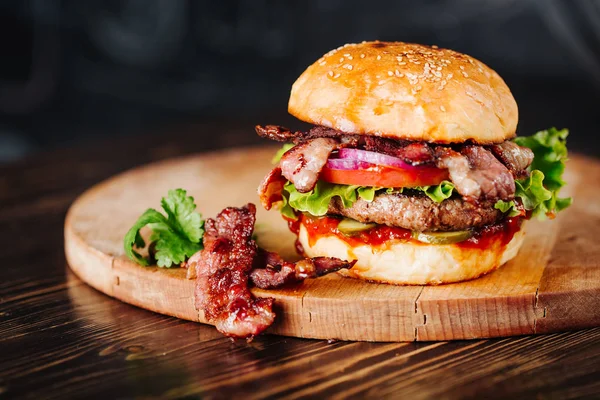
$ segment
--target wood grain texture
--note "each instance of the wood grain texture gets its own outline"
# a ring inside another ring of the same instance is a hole
[[[257,296],[270,296],[276,299],[278,319],[269,332],[283,335],[310,338],[374,341],[423,341],[499,337],[559,331],[600,325],[600,247],[592,243],[597,227],[587,226],[600,219],[600,211],[589,203],[597,204],[598,189],[588,183],[600,180],[600,163],[576,156],[568,165],[566,194],[576,197],[575,205],[551,222],[532,221],[528,224],[526,240],[518,256],[499,270],[474,281],[438,286],[404,286],[379,285],[333,276],[329,276],[284,289],[273,291],[253,290]],[[123,257],[122,239],[129,226],[148,207],[158,208],[158,200],[171,188],[182,187],[188,189],[205,215],[212,216],[226,206],[240,206],[248,202],[257,202],[256,186],[269,167],[273,147],[243,149],[172,160],[132,170],[95,186],[80,197],[71,208],[65,221],[65,251],[70,265],[82,279],[101,291],[129,303],[154,311],[194,321],[206,322],[193,306],[193,281],[185,280],[185,270],[140,267]],[[259,245],[290,258],[295,257],[292,235],[276,211],[268,212],[260,209],[257,216],[257,232]],[[580,183],[581,174],[585,170],[585,184]]]
[[[66,264],[62,232],[66,211],[75,198],[95,183],[135,166],[172,157],[252,142],[251,121],[245,123],[235,120],[235,124],[205,124],[170,127],[168,134],[128,138],[46,153],[0,168],[0,312],[0,398],[50,399],[131,398],[256,398],[398,398],[425,399],[598,398],[600,394],[600,328],[564,333],[501,339],[442,342],[375,343],[318,341],[269,335],[261,336],[250,343],[243,341],[230,342],[212,327],[147,311],[116,300],[93,289],[72,273]],[[200,130],[215,132],[211,140],[195,140]],[[576,241],[579,252],[598,237],[588,236],[587,241]],[[538,303],[543,302],[542,286]],[[548,320],[555,314],[548,310]],[[568,234],[561,240],[570,241]]]

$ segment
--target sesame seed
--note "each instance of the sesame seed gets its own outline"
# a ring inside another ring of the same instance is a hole
[[[430,46],[434,49],[438,49],[438,47],[439,46],[435,45]]]
[[[470,76],[465,72],[463,70],[462,75],[466,78]]]
[[[402,65],[406,65],[406,62],[400,62],[397,64]]]
[[[393,76],[394,74],[394,72],[390,71],[388,71],[388,76]]]
[[[352,70],[353,68],[353,66],[349,64],[345,64],[343,67],[349,70]]]
[[[440,105],[440,109],[442,112],[446,112],[446,108],[442,105]]]
[[[330,70],[328,73],[328,76],[333,77],[334,74],[333,71]]]
[[[342,56],[339,60],[340,63],[344,62],[345,58],[343,57]]]
[[[353,57],[350,55],[349,55],[346,57],[350,60],[353,60]]]
[[[450,73],[448,74],[446,79],[448,80],[452,79],[453,75],[453,73]]]
[[[322,61],[318,64],[322,66],[326,65],[326,61]]]
[[[365,58],[365,54],[360,54],[360,58]]]
[[[376,59],[379,60],[381,60],[381,55],[377,55]]]
[[[349,53],[345,53],[344,55],[345,57],[349,57],[351,55]]]
[[[464,66],[462,65],[461,65],[458,67],[462,70],[464,70]]]
[[[332,77],[335,79],[337,79],[340,75],[340,73],[338,73],[334,76]]]
[[[380,80],[378,83],[378,85],[382,85],[387,81],[383,80]]]

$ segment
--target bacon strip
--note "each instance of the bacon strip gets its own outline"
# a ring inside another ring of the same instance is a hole
[[[195,302],[196,308],[203,311],[206,319],[210,322],[224,335],[236,338],[250,338],[262,332],[274,322],[275,314],[272,308],[273,298],[254,298],[248,287],[248,277],[258,250],[256,244],[251,238],[254,227],[256,208],[252,203],[240,208],[226,208],[213,219],[206,220],[205,224],[204,247],[199,256],[190,258],[189,262],[196,262],[196,279]]]
[[[207,219],[205,223],[204,249],[192,256],[187,263],[188,271],[193,268],[196,273],[195,304],[196,308],[203,311],[207,321],[213,323],[218,331],[229,337],[249,339],[261,333],[273,323],[276,315],[273,309],[274,298],[255,298],[249,290],[250,282],[261,288],[276,288],[288,283],[301,281],[307,278],[314,278],[344,268],[351,268],[355,263],[331,258],[319,258],[302,260],[296,263],[288,263],[275,253],[260,250],[252,238],[255,222],[256,207],[250,203],[241,208],[229,207],[220,212],[215,219]]]
[[[338,147],[338,143],[335,139],[329,138],[317,138],[299,144],[286,152],[280,160],[280,165],[283,176],[293,183],[295,187],[299,192],[304,193],[311,191],[315,186],[322,168],[324,167],[332,151]]]
[[[532,150],[526,147],[522,147],[511,141],[505,141],[505,142],[491,146],[490,148],[492,152],[511,172],[516,178],[527,177],[527,169],[534,159],[534,154]]]
[[[459,146],[454,148],[422,142],[412,142],[365,135],[350,134],[322,126],[315,126],[307,132],[293,132],[286,128],[271,125],[265,127],[257,126],[257,132],[262,136],[277,140],[291,141],[297,144],[283,156],[280,163],[281,170],[275,169],[267,176],[259,189],[261,203],[269,210],[273,203],[281,200],[281,190],[285,184],[284,178],[292,182],[299,192],[306,193],[313,189],[326,162],[333,150],[345,147],[359,148],[397,157],[413,165],[434,163],[440,168],[448,169],[450,177],[459,192],[465,199],[473,201],[478,200],[513,199],[515,190],[514,179],[527,176],[527,168],[533,160],[533,152],[509,141],[487,147],[474,145]]]
[[[263,251],[262,257],[259,262],[259,266],[251,271],[250,278],[253,284],[258,287],[264,289],[271,289],[295,282],[300,282],[308,278],[316,278],[339,270],[345,268],[352,268],[356,261],[347,262],[336,258],[326,257],[318,257],[310,259],[304,259],[294,263],[283,260],[277,253]]]
[[[277,166],[270,171],[265,177],[258,188],[258,193],[261,204],[266,210],[270,210],[273,204],[279,201],[283,200],[282,193],[283,188],[287,180],[283,177],[281,167]]]
[[[287,128],[281,126],[273,125],[265,125],[267,126],[256,125],[255,130],[258,135],[262,137],[277,141],[285,142],[293,141],[298,138],[303,134],[300,132],[293,132]]]
[[[498,161],[489,151],[479,146],[465,146],[460,153],[449,148],[437,147],[436,152],[438,168],[447,168],[451,179],[459,193],[468,200],[493,199],[499,199],[508,200],[514,198],[515,188],[514,177],[503,164]]]

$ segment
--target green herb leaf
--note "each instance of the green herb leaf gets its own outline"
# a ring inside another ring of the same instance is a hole
[[[177,266],[202,248],[201,242],[204,232],[203,226],[204,222],[199,213],[195,212],[196,206],[192,197],[187,195],[184,189],[169,190],[167,198],[162,198],[161,203],[167,217],[153,209],[146,210],[127,233],[124,239],[125,254],[132,260],[144,266],[150,265],[150,260],[141,256],[134,248],[145,248],[145,243],[140,234],[140,230],[147,225],[153,230],[149,241],[155,244],[155,255],[158,267],[166,267]]]
[[[191,242],[198,243],[203,236],[204,232],[203,226],[203,222],[199,213],[195,212],[196,206],[193,197],[186,195],[186,191],[182,189],[169,190],[167,197],[161,199],[161,205],[167,214],[170,224]]]
[[[415,188],[414,189],[422,191],[432,200],[437,203],[440,203],[445,200],[452,196],[453,192],[455,188],[454,184],[450,181],[444,180],[440,184],[431,186],[426,186]]]
[[[293,210],[309,213],[316,216],[322,216],[326,214],[328,209],[329,204],[332,198],[339,197],[345,207],[351,207],[359,197],[367,201],[372,201],[375,195],[377,188],[334,184],[322,181],[318,181],[314,189],[307,193],[299,193],[291,182],[287,182],[284,186],[284,206],[280,209],[285,216],[293,215]],[[290,215],[290,208],[292,212]]]
[[[527,137],[519,137],[514,140],[518,145],[532,149],[534,153],[534,160],[529,168],[530,174],[528,178],[515,181],[516,187],[515,197],[520,199],[524,208],[540,219],[544,219],[548,216],[553,216],[573,203],[571,198],[559,198],[558,193],[565,183],[562,177],[567,159],[568,154],[566,144],[568,133],[566,129],[559,130],[552,128]],[[504,202],[498,201],[494,207],[513,216],[520,214],[514,202]]]

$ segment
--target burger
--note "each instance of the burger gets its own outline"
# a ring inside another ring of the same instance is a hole
[[[376,41],[345,45],[326,54],[305,70],[292,86],[288,111],[313,127],[304,131],[295,131],[276,125],[256,126],[259,136],[286,143],[274,158],[275,165],[258,188],[261,204],[267,209],[277,206],[297,238],[297,249],[307,257],[333,257],[357,263],[343,275],[375,282],[416,285],[449,283],[472,279],[494,270],[514,257],[523,243],[525,222],[532,217],[550,218],[570,204],[570,199],[558,197],[566,158],[566,130],[549,129],[528,137],[515,138],[518,119],[517,104],[505,82],[495,71],[473,57],[451,50],[409,43]]]

